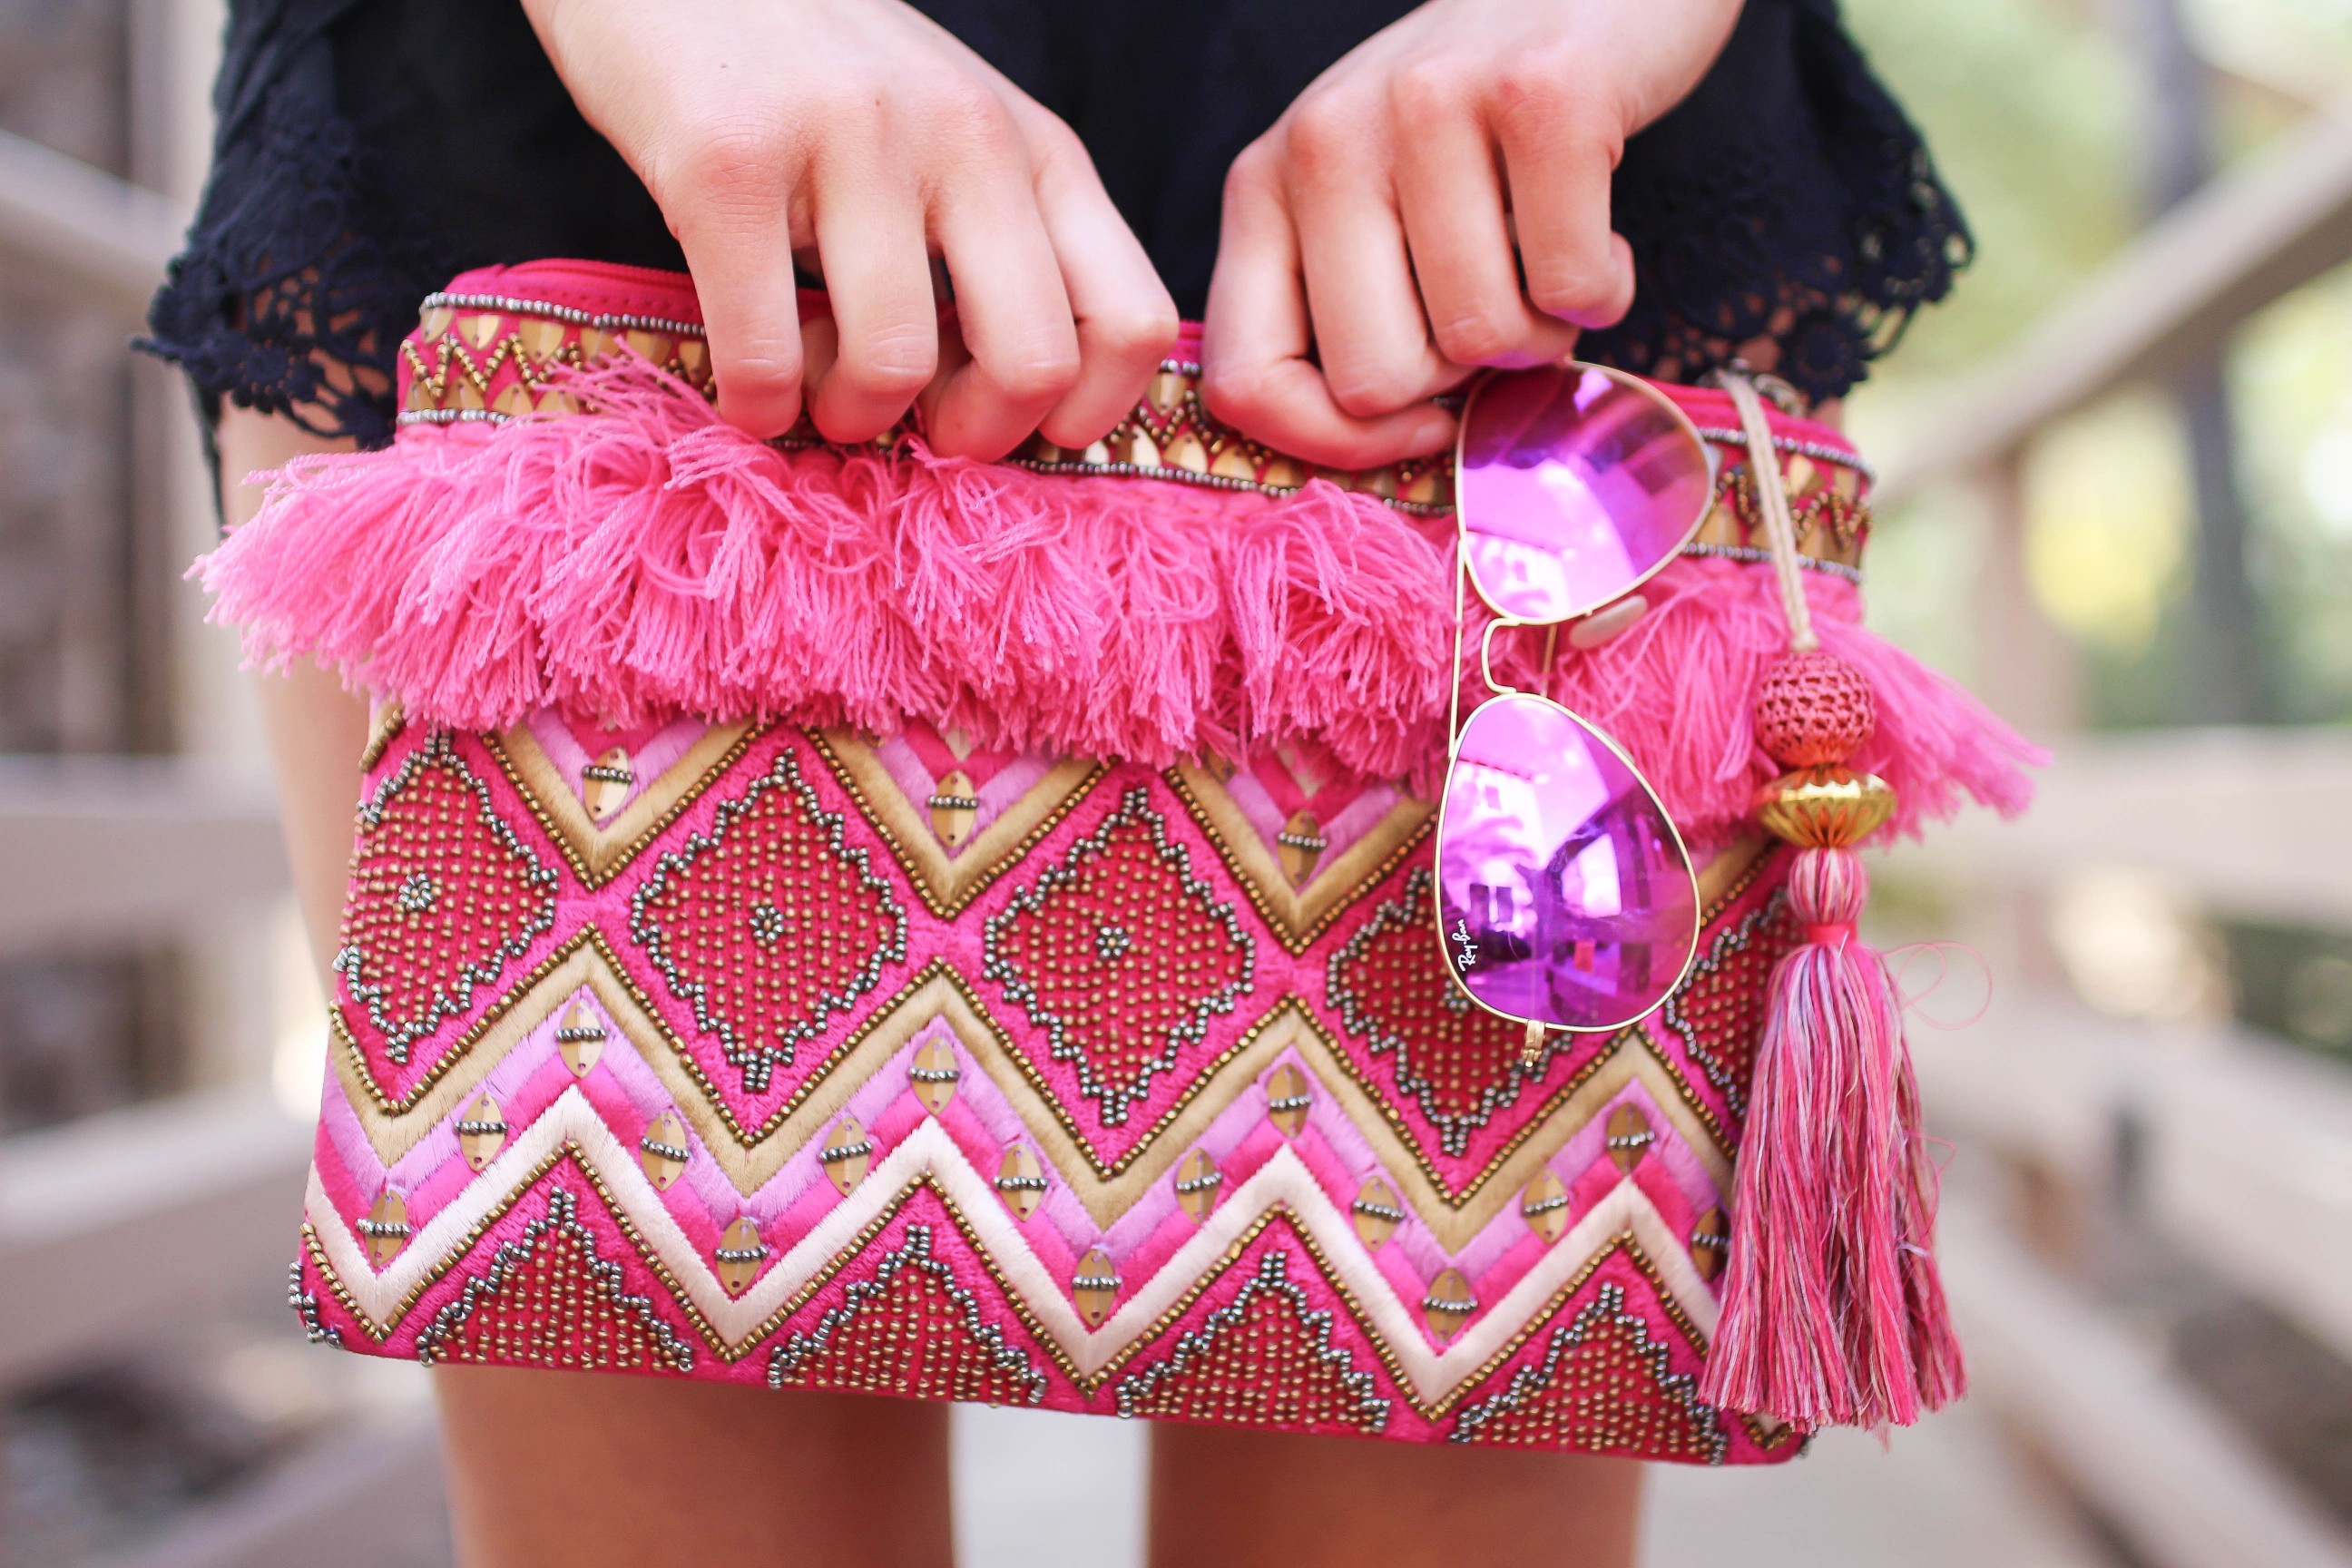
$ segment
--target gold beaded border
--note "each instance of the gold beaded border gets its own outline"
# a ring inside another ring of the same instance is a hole
[[[1297,929],[1275,910],[1258,880],[1239,861],[1235,848],[1228,845],[1209,816],[1206,806],[1179,768],[1171,767],[1160,774],[1218,854],[1232,877],[1241,887],[1270,935],[1294,958],[1301,956],[1346,913],[1358,906],[1411,857],[1435,827],[1434,813],[1427,814],[1376,867],[1358,879],[1353,887],[1304,929]]]
[[[306,1218],[301,1228],[303,1243],[329,1289],[374,1343],[381,1345],[390,1339],[425,1295],[468,1257],[476,1244],[541,1181],[567,1160],[574,1164],[626,1240],[668,1293],[671,1302],[685,1315],[705,1344],[727,1362],[736,1360],[666,1264],[652,1251],[621,1205],[616,1203],[586,1152],[569,1137],[533,1166],[492,1209],[472,1225],[457,1245],[444,1251],[415,1286],[404,1294],[380,1330],[354,1300],[326,1256],[312,1224]]]
[[[696,778],[636,837],[620,848],[614,859],[600,873],[593,868],[524,780],[499,736],[489,733],[477,734],[547,836],[553,842],[586,891],[599,891],[629,867],[659,837],[670,827],[741,760],[755,742],[773,730],[772,725],[752,725]]]
[[[856,782],[847,764],[820,731],[802,731],[865,820],[887,847],[918,900],[936,918],[949,921],[959,916],[1066,820],[1088,797],[1109,771],[1104,763],[1095,762],[1090,772],[1018,842],[995,861],[977,873],[975,880],[961,893],[942,902],[933,898],[928,881],[909,852],[883,821],[861,784]]]

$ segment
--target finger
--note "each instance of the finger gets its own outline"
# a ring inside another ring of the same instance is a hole
[[[1396,411],[1430,395],[1446,377],[1414,287],[1405,238],[1380,147],[1369,144],[1358,128],[1303,113],[1286,132],[1289,152],[1286,181],[1317,353],[1331,396],[1348,414],[1367,418]]]
[[[863,151],[839,153],[820,167],[814,194],[816,239],[838,338],[837,358],[824,376],[809,382],[809,408],[818,429],[829,441],[848,444],[870,440],[898,421],[934,372],[939,335],[921,205],[911,182],[901,177],[886,157]]]
[[[1358,419],[1338,405],[1320,370],[1309,360],[1309,319],[1295,231],[1280,192],[1266,176],[1265,158],[1246,153],[1228,178],[1218,255],[1210,289],[1203,343],[1203,395],[1212,412],[1269,447],[1320,465],[1353,469],[1440,449],[1452,440],[1454,421],[1444,410],[1424,405],[1370,419]]]
[[[1528,296],[1538,310],[1580,327],[1603,328],[1621,319],[1632,302],[1635,281],[1630,247],[1610,229],[1610,190],[1619,143],[1589,126],[1559,89],[1548,88],[1517,95],[1496,113],[1494,125],[1504,160]]]
[[[1556,362],[1573,354],[1578,329],[1534,309],[1524,293],[1517,267],[1496,153],[1484,124],[1464,110],[1465,97],[1451,90],[1433,91],[1417,79],[1405,77],[1398,106],[1402,122],[1413,128],[1399,145],[1396,175],[1400,210],[1423,305],[1438,353],[1454,364],[1520,366]]]
[[[1059,265],[1024,170],[999,165],[990,174],[972,168],[949,185],[933,221],[954,290],[956,322],[971,360],[950,375],[929,416],[929,438],[940,453],[992,459],[1003,456],[1028,436],[1076,383],[1080,370],[1078,340]]]
[[[796,290],[790,258],[790,177],[765,138],[714,139],[686,159],[677,173],[660,181],[661,206],[680,243],[706,322],[720,416],[757,438],[777,436],[795,423],[802,406],[803,362]]]
[[[1075,384],[1039,424],[1040,434],[1057,446],[1079,450],[1108,433],[1140,401],[1154,374],[1173,347],[1181,326],[1175,305],[1148,256],[1104,190],[1082,149],[1052,148],[1041,162],[1036,189],[1039,211],[1058,261],[1077,334],[1079,370]]]

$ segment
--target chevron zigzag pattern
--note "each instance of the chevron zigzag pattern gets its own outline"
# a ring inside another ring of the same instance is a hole
[[[1750,844],[1718,853],[1701,872],[1709,911],[1698,967],[1675,1006],[1615,1036],[1562,1036],[1522,1064],[1518,1029],[1455,1002],[1426,928],[1430,807],[1391,784],[1341,777],[1297,753],[1169,771],[996,753],[925,728],[887,737],[685,721],[614,734],[542,713],[499,736],[425,730],[389,712],[372,744],[331,1022],[335,1042],[292,1297],[312,1335],[365,1353],[604,1370],[1442,1441],[1507,1442],[1713,1463],[1784,1459],[1803,1435],[1698,1402],[1762,980],[1790,931],[1771,855]]]

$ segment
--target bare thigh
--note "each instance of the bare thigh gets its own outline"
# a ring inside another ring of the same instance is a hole
[[[1171,1424],[1153,1428],[1149,1536],[1152,1568],[1630,1568],[1635,1558],[1642,1466],[1632,1460],[1510,1449],[1414,1445]]]
[[[951,1562],[946,1408],[877,1398],[504,1368],[436,1369],[454,1524],[465,1568],[607,1568],[709,1562],[734,1568],[947,1568]],[[257,680],[298,896],[323,978],[336,942],[368,721],[367,704],[327,671],[307,667]],[[333,446],[282,420],[230,409],[220,425],[225,514],[233,526],[251,517],[260,498],[240,477]]]

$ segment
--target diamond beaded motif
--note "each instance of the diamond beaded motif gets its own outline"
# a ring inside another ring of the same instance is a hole
[[[775,1065],[792,1065],[795,1047],[877,986],[885,963],[905,958],[908,917],[887,882],[872,872],[866,850],[844,845],[844,816],[824,810],[789,749],[739,797],[720,805],[709,829],[662,859],[632,900],[629,929],[676,995],[690,1004],[698,1025],[718,1037],[750,1092],[764,1092]]]
[[[959,1283],[948,1264],[934,1255],[930,1226],[909,1225],[899,1246],[883,1256],[870,1276],[855,1281],[811,1329],[790,1335],[772,1348],[767,1363],[770,1387],[806,1386],[944,1400],[1038,1405],[1048,1382],[1025,1352],[1009,1343],[1001,1330],[984,1321],[975,1294]]]
[[[1121,1125],[1157,1072],[1171,1068],[1183,1047],[1200,1041],[1213,1017],[1231,1013],[1255,980],[1255,952],[1230,902],[1215,901],[1211,885],[1192,874],[1190,858],[1140,788],[1130,790],[1103,824],[986,923],[984,972],[1045,1033],[1054,1059],[1075,1062],[1083,1091],[1096,1101],[1104,1125]]]
[[[1312,1305],[1305,1291],[1289,1279],[1289,1253],[1269,1248],[1234,1298],[1181,1337],[1165,1357],[1117,1386],[1119,1414],[1293,1430],[1377,1433],[1387,1425],[1391,1402],[1378,1392],[1377,1380],[1332,1342],[1333,1314]]]
[[[584,1370],[689,1372],[694,1351],[659,1320],[648,1298],[625,1293],[622,1268],[598,1255],[595,1237],[578,1216],[578,1194],[559,1184],[549,1191],[547,1210],[515,1239],[499,1246],[485,1273],[467,1279],[458,1297],[443,1307],[417,1340],[416,1358],[427,1363],[446,1361]]]
[[[1785,897],[1777,891],[1727,927],[1708,932],[1688,977],[1654,1016],[1655,1023],[1673,1032],[1735,1113],[1744,1115],[1757,1039],[1762,1026],[1768,985],[1773,968],[1803,937]]]
[[[1653,1336],[1647,1319],[1628,1310],[1625,1289],[1614,1282],[1604,1283],[1572,1320],[1552,1331],[1541,1360],[1523,1364],[1499,1394],[1463,1410],[1452,1436],[1457,1442],[1616,1453],[1701,1463],[1720,1463],[1727,1443],[1719,1413],[1697,1398],[1694,1377],[1672,1371],[1669,1348]]]
[[[1463,1155],[1472,1134],[1517,1099],[1530,1074],[1522,1061],[1525,1027],[1472,1005],[1433,960],[1430,879],[1425,869],[1415,869],[1400,897],[1381,905],[1370,923],[1331,954],[1328,975],[1329,997],[1346,1031],[1364,1041],[1373,1054],[1392,1057],[1396,1081],[1438,1130],[1441,1148],[1449,1155]],[[1547,1046],[1551,1052],[1580,1048],[1577,1036],[1557,1036]],[[1538,1072],[1551,1058],[1538,1058]]]
[[[467,1010],[478,989],[492,983],[554,923],[557,877],[499,817],[488,791],[445,732],[411,752],[361,808],[337,968],[351,996],[361,1004],[393,1062],[405,1066],[415,1045],[446,1019]]]

